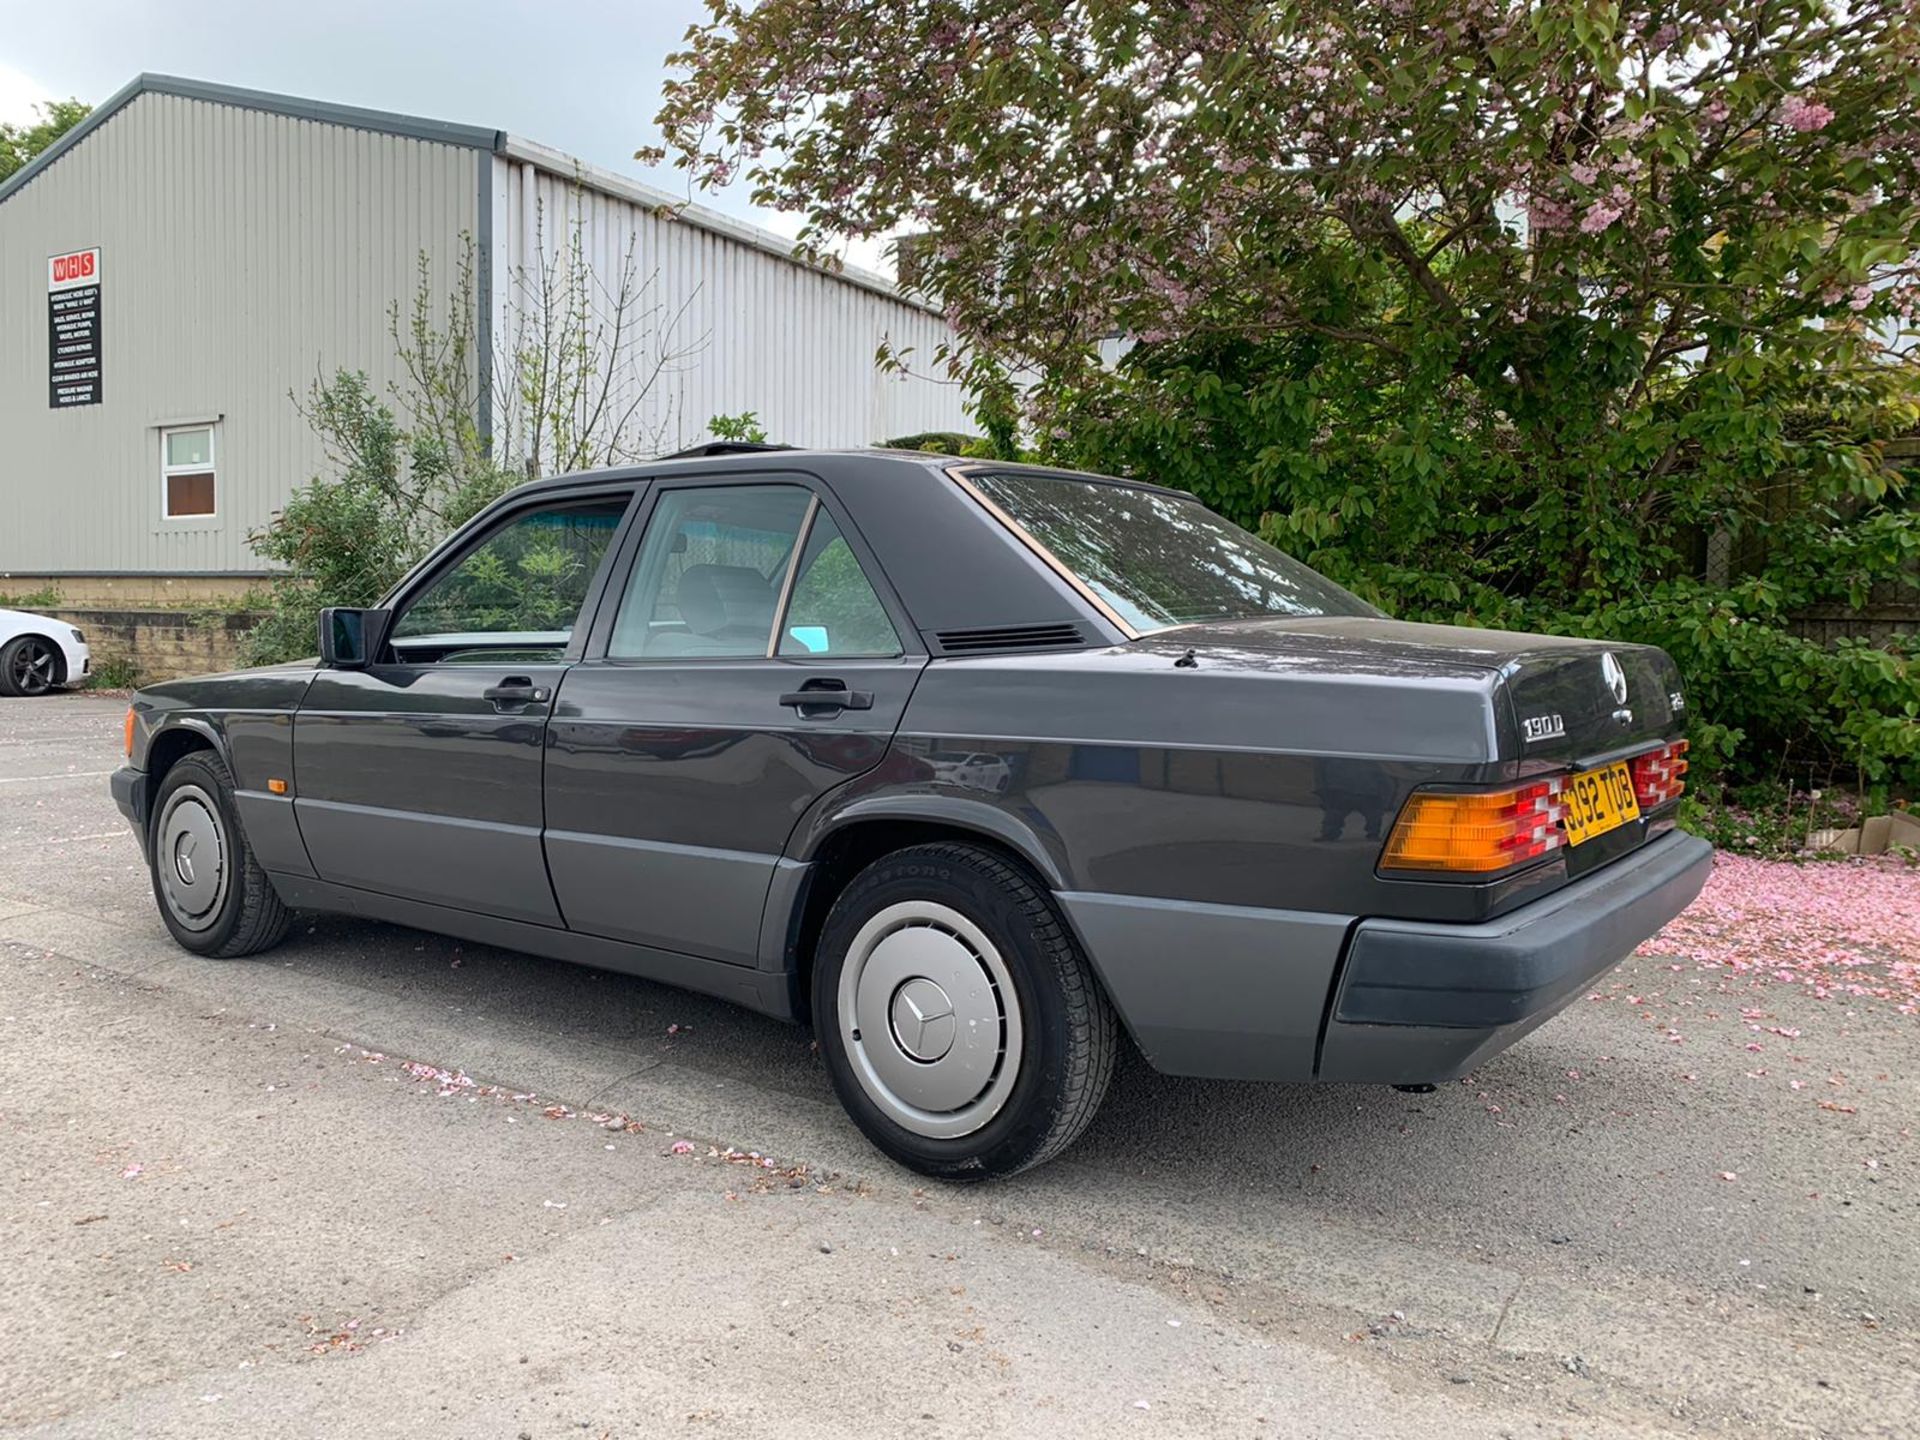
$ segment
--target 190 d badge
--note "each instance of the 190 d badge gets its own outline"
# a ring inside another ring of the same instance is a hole
[[[1566,732],[1563,717],[1557,713],[1522,717],[1523,737],[1528,744],[1544,740],[1563,737]]]

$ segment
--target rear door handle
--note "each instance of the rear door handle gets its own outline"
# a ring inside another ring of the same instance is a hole
[[[493,703],[496,709],[504,710],[512,706],[521,706],[546,702],[549,692],[543,687],[536,687],[529,677],[509,676],[498,685],[483,690],[483,698]]]
[[[873,693],[847,689],[844,680],[820,678],[808,680],[799,690],[783,694],[778,701],[781,705],[799,710],[802,714],[849,710],[871,710],[873,706]]]

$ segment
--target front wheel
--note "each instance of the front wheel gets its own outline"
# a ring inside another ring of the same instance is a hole
[[[991,851],[961,842],[905,849],[869,865],[838,897],[820,937],[811,997],[821,1049],[841,1102],[868,1138],[895,1160],[924,1174],[959,1181],[1005,1176],[1044,1162],[1065,1149],[1090,1123],[1108,1086],[1118,1036],[1112,1010],[1050,898],[1027,874]]]
[[[161,917],[175,940],[189,951],[215,958],[232,958],[256,953],[277,944],[287,932],[291,917],[245,839],[233,801],[233,786],[225,765],[214,752],[202,750],[182,758],[167,771],[155,797],[148,846],[151,878]]]
[[[64,682],[64,657],[52,641],[36,635],[17,636],[0,649],[0,696],[33,697],[46,694]]]

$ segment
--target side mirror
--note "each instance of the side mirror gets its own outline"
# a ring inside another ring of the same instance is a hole
[[[373,662],[382,648],[392,614],[391,610],[329,607],[321,611],[318,624],[320,657],[324,666],[345,669],[361,669]]]

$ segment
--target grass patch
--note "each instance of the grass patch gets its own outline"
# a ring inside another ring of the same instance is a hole
[[[19,594],[0,593],[0,608],[28,611],[42,611],[56,607],[60,602],[59,592],[50,585],[35,591]]]
[[[140,672],[132,660],[124,657],[112,657],[95,662],[82,688],[89,690],[120,690],[137,688],[140,682]]]

